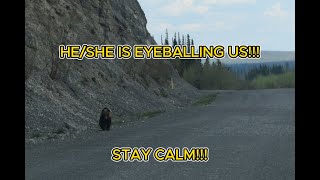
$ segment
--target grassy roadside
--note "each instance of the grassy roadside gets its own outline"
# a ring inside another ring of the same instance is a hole
[[[294,88],[295,86],[295,72],[287,72],[285,73],[276,75],[260,76],[259,76],[250,83],[251,88],[254,89],[263,89],[282,88]]]
[[[150,118],[158,115],[165,112],[164,110],[156,110],[154,111],[148,111],[140,113],[137,114],[137,115],[139,119],[144,118]]]
[[[217,93],[212,93],[214,94],[210,94],[202,97],[198,100],[192,103],[193,106],[204,106],[209,104],[215,100],[217,95]]]

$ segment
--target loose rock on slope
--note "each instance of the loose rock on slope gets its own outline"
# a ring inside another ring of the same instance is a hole
[[[147,20],[137,0],[80,0],[72,1],[62,0],[58,1],[52,0],[27,0],[25,15],[26,19],[25,28],[25,113],[26,141],[33,139],[43,139],[54,138],[72,131],[80,132],[87,129],[98,129],[97,123],[101,109],[106,106],[110,107],[114,112],[116,119],[124,119],[136,113],[160,109],[170,109],[187,104],[200,94],[195,88],[181,79],[176,71],[168,61],[139,60],[90,60],[84,59],[83,61],[58,59],[58,46],[72,44],[130,44],[157,44],[146,29]],[[171,77],[175,86],[173,90],[170,85]]]

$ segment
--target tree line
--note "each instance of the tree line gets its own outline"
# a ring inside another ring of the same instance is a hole
[[[200,59],[182,59],[184,60],[178,58],[170,60],[174,67],[184,79],[192,85],[199,89],[222,89],[235,88],[238,84],[235,74],[231,72],[228,68],[223,65],[219,59],[217,59],[217,62],[210,63],[208,57],[203,64]],[[165,39],[161,34],[161,45],[169,45],[173,46],[180,45],[187,45],[187,50],[189,53],[191,45],[194,45],[194,41],[189,34],[186,35],[175,32],[171,40],[171,45],[169,39],[168,31],[166,28]]]
[[[261,65],[260,65],[250,70],[246,75],[246,80],[252,80],[259,76],[267,76],[273,74],[277,75],[278,74],[282,74],[288,71],[288,65],[284,66],[280,65],[276,65],[268,66],[265,64]]]
[[[184,59],[177,58],[168,60],[173,64],[174,68],[178,71],[179,75],[196,88],[201,89],[248,89],[253,88],[252,83],[257,77],[283,74],[289,71],[289,66],[286,62],[286,65],[275,65],[269,66],[265,64],[262,64],[244,73],[245,78],[241,78],[231,67],[224,64],[218,59],[214,62],[210,63],[209,58],[206,58],[204,64],[198,59]],[[190,47],[194,45],[194,41],[189,34],[185,35],[175,32],[171,40],[171,45],[169,39],[168,31],[166,28],[165,39],[161,34],[161,44],[174,46],[179,45],[187,45],[187,51],[190,52]],[[280,77],[281,78],[286,76]]]
[[[191,38],[189,34],[186,35],[175,32],[172,38],[171,39],[171,44],[170,44],[169,39],[168,31],[166,28],[165,37],[163,41],[163,37],[161,34],[161,43],[162,45],[171,45],[173,47],[177,45],[186,45],[187,47],[187,52],[190,52],[190,47],[194,45],[194,41],[193,38]],[[174,67],[178,72],[181,77],[185,71],[192,66],[196,66],[200,71],[201,65],[201,60],[199,59],[185,59],[181,60],[180,58],[175,58],[177,59],[172,59],[170,60]]]

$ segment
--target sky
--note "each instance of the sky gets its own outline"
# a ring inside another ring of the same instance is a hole
[[[145,13],[148,22],[146,27],[150,33],[154,37],[158,44],[161,44],[161,34],[164,38],[166,28],[168,29],[169,37],[173,36],[174,32],[180,32],[180,34],[190,34],[190,37],[194,39],[195,46],[201,45],[212,46],[220,45],[224,46],[247,45],[260,45],[262,51],[295,51],[295,0],[201,0],[138,0]]]

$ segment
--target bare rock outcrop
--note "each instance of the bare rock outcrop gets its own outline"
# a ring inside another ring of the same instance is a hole
[[[157,44],[146,28],[147,20],[137,0],[77,0],[73,1],[65,0],[27,0],[25,3],[26,7],[25,40],[25,115],[26,139],[34,138],[46,133],[61,132],[76,129],[81,130],[98,128],[98,120],[101,109],[106,106],[111,107],[116,117],[123,118],[139,112],[160,109],[169,109],[184,105],[200,94],[197,90],[180,78],[176,71],[168,61],[141,60],[91,60],[85,59],[81,61],[73,60],[58,60],[58,46],[72,44],[131,44]],[[175,89],[171,88],[173,82]]]

